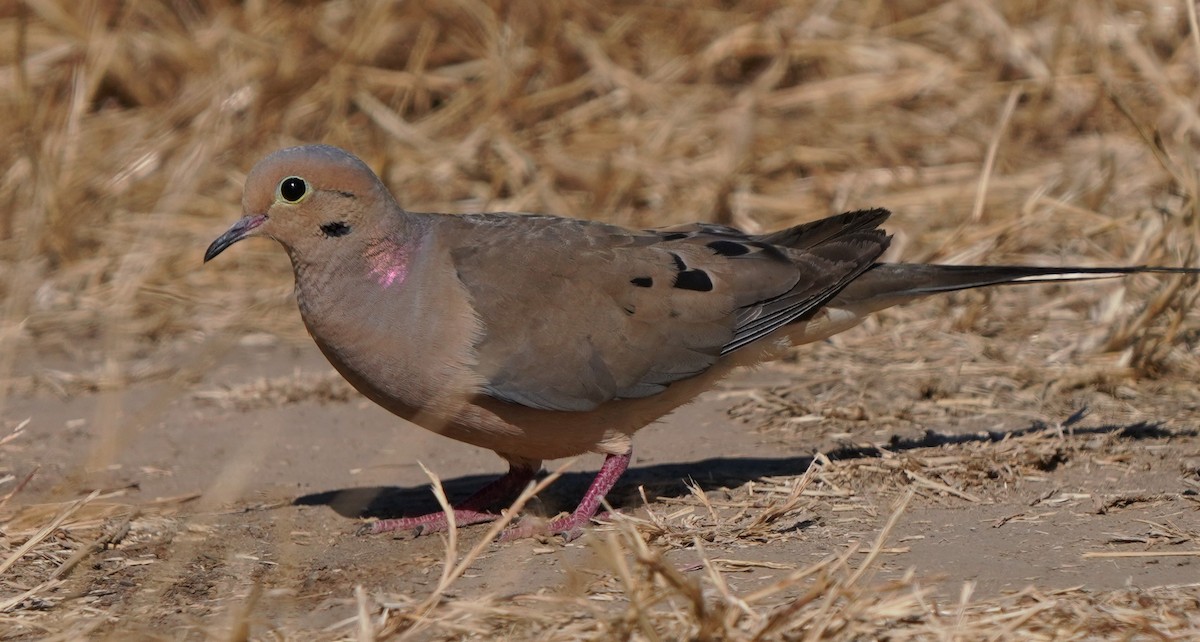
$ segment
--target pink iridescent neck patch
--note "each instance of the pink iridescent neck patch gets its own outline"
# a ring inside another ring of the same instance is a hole
[[[365,254],[371,273],[383,287],[389,287],[403,283],[407,276],[408,269],[409,248],[389,240],[383,240],[369,246]]]

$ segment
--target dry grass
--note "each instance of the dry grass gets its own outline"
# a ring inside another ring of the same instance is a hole
[[[587,540],[596,564],[576,570],[576,591],[561,592],[532,587],[526,592],[459,595],[455,585],[508,521],[501,521],[463,552],[456,532],[449,534],[438,578],[431,589],[417,593],[366,592],[362,585],[335,593],[338,601],[355,605],[355,615],[317,630],[297,629],[285,619],[255,610],[270,599],[259,582],[250,583],[226,608],[227,616],[188,628],[206,638],[243,639],[252,631],[282,639],[432,639],[653,640],[894,639],[1190,639],[1200,634],[1200,584],[1095,592],[1071,588],[1044,592],[1034,587],[1001,597],[974,600],[972,583],[963,584],[957,601],[942,601],[909,571],[892,580],[880,577],[882,559],[906,551],[892,531],[916,494],[943,491],[937,485],[915,484],[896,494],[884,525],[860,540],[834,544],[827,556],[811,564],[781,563],[716,555],[725,538],[785,539],[796,515],[834,512],[857,500],[843,485],[861,477],[861,461],[844,464],[819,458],[801,478],[772,480],[731,490],[736,501],[716,504],[701,492],[677,503],[687,510],[650,510],[643,519],[617,515]],[[141,544],[173,540],[182,546],[186,527],[176,516],[176,500],[133,511],[96,491],[84,499],[61,505],[31,506],[5,525],[12,540],[25,540],[0,566],[9,587],[21,587],[0,603],[0,620],[15,633],[55,633],[58,639],[78,639],[105,628],[121,628],[116,613],[105,608],[105,597],[115,591],[96,584],[83,595],[61,594],[77,564],[89,555],[107,549],[103,564],[115,578],[132,567],[164,563],[155,556],[129,554]],[[732,588],[738,574],[751,569],[774,571],[775,575],[751,588]],[[1149,534],[1164,539],[1198,541],[1200,531],[1182,532],[1152,523]],[[674,549],[693,551],[699,562],[681,568],[666,557]],[[1022,458],[1010,451],[992,459],[993,465],[1022,467]],[[889,468],[930,468],[918,458],[905,458]],[[516,509],[555,478],[553,474],[516,501]],[[1200,555],[1200,551],[1157,551],[1143,555]],[[448,508],[437,478],[431,474],[439,500]],[[1079,498],[1046,497],[1056,505]],[[1037,436],[1034,441],[1056,441],[1049,433]],[[36,546],[37,554],[15,566]]]
[[[190,390],[199,375],[250,330],[301,340],[285,258],[271,246],[248,244],[214,266],[199,269],[205,244],[237,216],[243,174],[259,156],[287,144],[322,141],[348,147],[377,168],[405,206],[418,210],[541,210],[644,227],[700,219],[764,230],[857,207],[885,206],[895,210],[893,257],[919,261],[1194,265],[1200,226],[1200,31],[1188,2],[991,3],[980,0],[880,2],[427,2],[23,1],[0,7],[0,422],[0,508],[0,636],[77,638],[122,625],[111,604],[55,592],[83,558],[119,540],[174,541],[176,499],[136,510],[108,491],[56,506],[6,507],[36,463],[21,461],[18,422],[6,412],[8,396],[118,391],[143,380],[170,384],[136,421],[162,417],[169,397],[185,391],[233,406],[345,394],[335,383],[265,381],[233,390]],[[870,570],[888,541],[885,527],[862,559],[852,547],[834,547],[826,560],[749,593],[730,590],[722,575],[738,563],[707,555],[699,578],[664,563],[661,551],[701,542],[683,536],[698,528],[713,538],[765,538],[812,509],[809,483],[835,493],[851,483],[817,471],[738,507],[717,509],[699,492],[688,516],[623,519],[594,544],[603,563],[581,595],[480,595],[429,603],[423,595],[353,594],[362,616],[327,631],[289,631],[300,637],[368,639],[385,633],[449,638],[734,639],[1063,639],[1128,635],[1150,639],[1200,636],[1196,586],[1107,593],[1029,591],[1004,598],[939,605],[914,581],[873,582]],[[887,313],[894,358],[912,365],[912,385],[937,402],[879,418],[884,425],[913,425],[981,392],[957,389],[940,364],[897,339],[906,333],[933,332],[929,353],[947,346],[983,355],[976,335],[1023,334],[1044,324],[1085,322],[1070,344],[993,358],[987,394],[1028,401],[1043,413],[1063,415],[1065,400],[1043,402],[1044,387],[1122,392],[1126,382],[1150,376],[1188,396],[1199,377],[1197,291],[1183,280],[1136,278],[1103,289],[1063,290],[1041,308],[1013,295],[962,295],[936,320],[901,310]],[[836,385],[872,371],[865,357],[801,389],[757,391],[742,410],[769,432],[812,420],[851,421]],[[872,464],[915,488],[971,499],[972,453],[955,462]],[[205,634],[242,640],[260,599],[250,592],[243,612]],[[818,353],[863,345],[853,336]],[[153,565],[144,557],[115,564]]]

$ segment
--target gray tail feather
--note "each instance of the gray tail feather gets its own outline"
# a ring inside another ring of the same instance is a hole
[[[1136,266],[1128,267],[1068,267],[1000,266],[878,263],[849,285],[836,298],[848,305],[867,303],[870,309],[881,309],[908,300],[932,294],[1005,284],[1064,282],[1102,279],[1142,273],[1200,275],[1200,268]]]

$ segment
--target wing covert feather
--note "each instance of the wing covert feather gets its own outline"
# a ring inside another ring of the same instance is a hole
[[[639,231],[593,222],[546,216],[492,214],[446,217],[438,222],[460,278],[469,293],[483,332],[475,347],[478,373],[488,382],[482,392],[500,399],[541,409],[587,411],[610,399],[652,396],[674,382],[704,372],[723,355],[819,308],[873,261],[886,245],[886,236],[873,229],[883,217],[861,215],[842,224],[807,224],[810,234],[796,228],[757,238],[727,227],[703,224]],[[763,238],[810,243],[807,249],[795,249],[770,243]]]

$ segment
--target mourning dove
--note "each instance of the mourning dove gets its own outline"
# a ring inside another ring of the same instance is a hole
[[[934,293],[1007,283],[1098,278],[1141,272],[1196,272],[1180,268],[1066,268],[1015,266],[952,266],[877,262],[891,238],[878,228],[890,214],[883,208],[851,212],[763,235],[749,235],[731,227],[701,223],[650,230],[634,230],[603,223],[550,216],[503,213],[448,215],[404,211],[365,162],[339,148],[319,145],[283,149],[261,160],[249,174],[242,203],[245,215],[207,248],[206,263],[241,239],[263,235],[284,245],[294,269],[296,301],[308,331],[329,361],[358,391],[391,412],[436,433],[496,452],[510,464],[509,472],[454,507],[454,519],[459,526],[498,518],[489,508],[529,483],[545,460],[590,453],[604,454],[605,461],[574,513],[542,524],[521,523],[504,533],[505,540],[541,532],[576,536],[631,461],[633,433],[695,398],[735,368],[777,357],[788,347],[820,340],[857,325],[869,313]],[[446,514],[374,521],[366,530],[377,533],[402,529],[429,531],[447,528]]]

